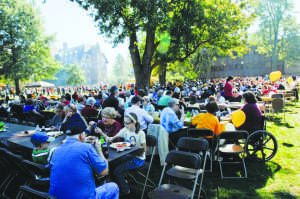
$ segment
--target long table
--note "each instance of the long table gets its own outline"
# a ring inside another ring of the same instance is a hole
[[[35,129],[35,127],[30,127],[21,125],[11,124],[7,124],[5,125],[9,127],[7,132],[4,132],[0,133],[0,142],[13,152],[20,154],[26,159],[27,159],[31,160],[33,145],[30,141],[31,136],[30,134],[26,134],[25,131],[29,132]],[[108,162],[112,162],[121,158],[124,156],[131,154],[134,155],[141,153],[143,151],[143,147],[133,147],[128,150],[123,151],[118,153],[115,149],[109,148],[109,153]],[[55,147],[59,147],[63,142],[66,138],[66,135],[64,135],[57,137],[54,141],[50,143],[49,148],[51,149]]]

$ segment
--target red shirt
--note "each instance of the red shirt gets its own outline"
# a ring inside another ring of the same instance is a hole
[[[224,87],[224,96],[228,96],[232,97],[233,96],[232,91],[233,88],[232,85],[227,82],[226,83]]]

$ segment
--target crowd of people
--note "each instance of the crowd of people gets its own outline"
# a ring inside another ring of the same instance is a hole
[[[54,108],[52,95],[56,94],[60,98],[55,107],[56,114],[51,120],[49,125],[54,130],[61,130],[68,136],[67,141],[54,151],[50,151],[46,148],[52,140],[44,133],[40,132],[33,135],[31,140],[35,147],[33,154],[33,161],[51,166],[50,193],[57,198],[117,198],[119,193],[125,195],[130,193],[130,188],[123,174],[125,171],[142,166],[145,161],[146,144],[145,135],[149,126],[155,119],[154,112],[159,112],[159,124],[170,134],[183,128],[188,107],[194,107],[199,109],[191,119],[193,127],[211,129],[217,137],[222,131],[218,115],[230,115],[231,111],[226,109],[224,105],[229,102],[240,103],[244,104],[241,109],[246,115],[246,120],[238,129],[245,130],[251,133],[262,128],[261,123],[264,107],[257,104],[261,97],[276,93],[287,86],[285,78],[273,83],[262,77],[244,79],[229,77],[225,80],[221,79],[202,82],[203,81],[170,82],[164,87],[155,86],[149,89],[137,89],[133,87],[113,86],[109,88],[106,86],[90,89],[83,87],[70,89],[57,88],[53,90],[43,89],[40,94],[37,90],[22,90],[21,95],[12,101],[6,93],[1,92],[2,97],[7,97],[1,103],[1,112],[10,111],[19,107],[18,111],[28,114],[41,127],[45,125],[45,119],[42,113],[43,110]],[[108,163],[101,151],[98,140],[93,146],[85,143],[85,137],[91,135],[102,137],[108,142],[124,140],[135,146],[140,146],[144,148],[143,153],[137,156],[126,156],[120,162],[109,169],[114,183],[108,183],[96,188],[92,176],[93,170],[102,175],[108,175]],[[296,86],[290,85],[295,91],[295,95],[298,100],[298,92]]]

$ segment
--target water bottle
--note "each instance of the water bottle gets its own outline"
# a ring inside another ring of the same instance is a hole
[[[37,124],[35,131],[36,132],[40,132],[39,124],[38,126]]]

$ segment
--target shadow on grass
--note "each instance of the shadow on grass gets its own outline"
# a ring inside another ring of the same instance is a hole
[[[294,147],[294,145],[292,144],[286,143],[281,144],[286,147]]]
[[[273,125],[289,128],[295,128],[295,127],[290,125],[288,122],[284,122],[282,121],[283,119],[279,117],[275,117],[271,118],[267,118],[269,119],[267,121],[272,122],[275,124]]]
[[[294,196],[289,193],[285,192],[275,192],[273,195],[276,197],[274,198],[283,199],[296,199],[298,198]]]
[[[218,188],[218,192],[219,198],[242,198],[246,199],[251,198],[261,199],[264,198],[258,194],[255,189],[260,189],[266,186],[266,184],[269,178],[273,178],[274,174],[280,170],[281,166],[276,163],[272,162],[261,163],[253,162],[247,162],[246,167],[247,167],[248,177],[247,179],[221,180],[220,177],[216,181]],[[234,174],[235,167],[230,167],[232,169],[226,170],[225,175],[230,175]]]

